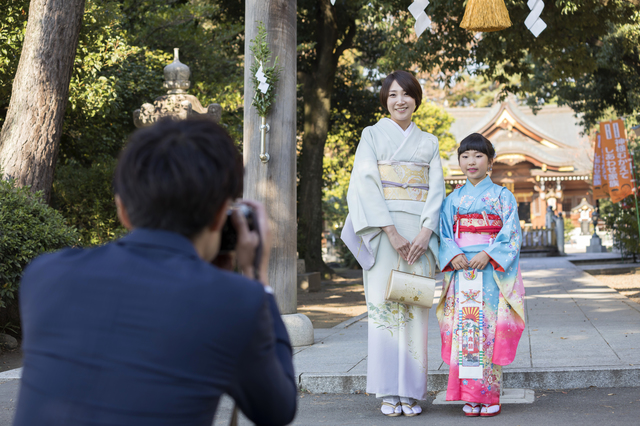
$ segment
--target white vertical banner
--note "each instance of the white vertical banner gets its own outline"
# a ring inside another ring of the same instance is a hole
[[[483,273],[474,269],[458,271],[458,298],[459,302],[458,319],[458,332],[459,354],[458,358],[459,372],[459,379],[482,379],[484,363],[483,338],[483,326],[484,320],[482,307],[483,293],[482,287]]]

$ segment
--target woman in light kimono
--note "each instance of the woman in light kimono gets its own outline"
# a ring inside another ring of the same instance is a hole
[[[459,165],[468,179],[465,185],[455,189],[444,202],[440,217],[441,242],[439,255],[441,268],[445,273],[443,292],[436,311],[441,331],[443,361],[450,366],[446,400],[468,402],[462,409],[467,416],[494,416],[500,413],[501,366],[509,364],[514,360],[518,343],[524,328],[524,288],[519,267],[519,255],[521,244],[521,233],[515,197],[508,189],[494,184],[487,173],[491,168],[495,151],[490,141],[476,132],[463,140],[458,150]],[[482,281],[476,272],[482,271]],[[478,277],[474,284],[470,284],[474,277]]]
[[[384,296],[391,270],[398,269],[432,277],[437,266],[439,214],[445,191],[438,141],[436,137],[419,129],[412,121],[412,114],[421,103],[422,88],[413,75],[405,71],[395,71],[384,80],[380,95],[381,103],[391,116],[363,130],[361,140],[357,149],[347,197],[350,221],[360,242],[371,256],[371,262],[364,267],[363,276],[368,313],[368,346],[367,391],[383,399],[381,410],[387,416],[416,415],[422,411],[416,401],[427,398],[427,331],[428,309],[385,301]]]

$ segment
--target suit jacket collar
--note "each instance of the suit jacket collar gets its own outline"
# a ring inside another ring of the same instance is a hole
[[[141,228],[137,228],[124,237],[117,241],[117,244],[124,245],[134,245],[171,251],[200,259],[192,242],[187,238],[177,233],[163,230]]]

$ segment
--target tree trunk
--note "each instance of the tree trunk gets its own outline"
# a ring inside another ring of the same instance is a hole
[[[324,272],[325,268],[322,258],[322,249],[321,245],[323,226],[322,201],[324,148],[330,124],[331,100],[339,58],[345,50],[351,46],[355,32],[355,21],[348,26],[348,32],[344,33],[345,28],[339,28],[336,21],[336,8],[332,6],[328,0],[322,0],[318,10],[319,27],[316,46],[316,59],[311,72],[304,75],[303,87],[304,109],[304,119],[302,147],[300,158],[300,173],[298,209],[298,246],[299,256],[305,260],[305,270],[312,272]],[[343,37],[342,43],[338,46],[339,37]]]
[[[13,84],[11,100],[4,125],[0,134],[0,167],[5,175],[15,178],[20,186],[31,186],[33,191],[44,190],[45,200],[49,200],[54,171],[62,130],[63,120],[68,99],[69,86],[85,4],[85,0],[31,0],[25,37],[19,64]]]
[[[245,20],[244,125],[244,141],[243,152],[245,168],[244,197],[264,202],[270,220],[272,239],[272,248],[269,269],[269,281],[274,290],[277,303],[282,314],[295,314],[297,309],[296,236],[296,91],[296,0],[247,0]],[[267,31],[267,40],[272,54],[271,61],[278,57],[278,64],[281,68],[280,78],[275,87],[276,93],[275,102],[265,122],[271,127],[266,135],[266,147],[271,159],[265,164],[260,160],[261,148],[260,128],[262,121],[255,108],[251,105],[255,94],[250,69],[255,59],[250,51],[250,41],[257,37],[257,21],[262,21]]]

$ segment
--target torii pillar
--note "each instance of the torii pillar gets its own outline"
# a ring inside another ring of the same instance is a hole
[[[244,197],[264,203],[270,219],[272,238],[272,248],[269,269],[269,281],[274,290],[276,299],[294,346],[313,344],[313,328],[309,319],[305,316],[297,313],[297,274],[296,270],[297,248],[296,191],[296,11],[297,5],[295,0],[246,0],[245,19],[244,126],[243,154],[245,167]],[[278,57],[278,64],[281,68],[280,78],[276,85],[276,99],[267,119],[269,131],[265,140],[269,159],[265,164],[260,160],[261,148],[260,131],[261,119],[252,105],[254,93],[250,68],[255,59],[250,50],[251,40],[256,39],[259,20],[263,23],[267,32],[267,41],[272,53],[272,60]]]

